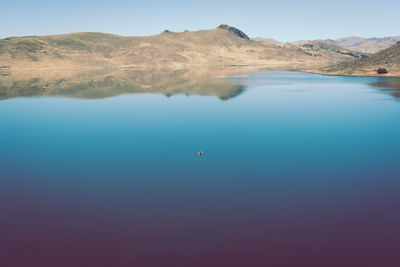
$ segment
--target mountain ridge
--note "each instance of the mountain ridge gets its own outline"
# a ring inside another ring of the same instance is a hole
[[[359,37],[355,36],[350,36],[352,37],[348,37],[340,38],[335,40],[329,39],[321,40],[317,40],[323,42],[332,43],[344,48],[355,51],[359,52],[368,53],[376,53],[390,47],[400,40],[400,36],[393,36],[378,38],[374,37],[368,38]]]
[[[400,40],[400,36],[391,36],[378,38],[374,37],[367,38],[355,36],[351,36],[349,37],[344,37],[336,39],[327,39],[305,40],[301,40],[290,42],[280,42],[272,38],[268,38],[258,37],[252,38],[252,40],[279,45],[283,46],[289,44],[294,44],[302,42],[317,42],[331,44],[335,45],[339,47],[353,51],[362,53],[371,54],[376,53],[382,50],[390,47]]]
[[[236,66],[246,66],[254,69],[267,68],[282,69],[294,69],[298,70],[326,66],[346,60],[350,60],[354,57],[345,54],[318,58],[294,46],[283,46],[253,41],[244,33],[238,29],[222,23],[218,28],[207,30],[174,32],[167,30],[157,35],[132,37],[101,33],[84,32],[45,36],[11,37],[0,40],[0,68],[13,71],[24,70],[69,69],[122,68],[161,68],[178,69],[194,67]]]

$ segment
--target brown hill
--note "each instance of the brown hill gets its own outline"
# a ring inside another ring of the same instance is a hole
[[[396,43],[395,45],[391,47],[377,53],[367,58],[360,59],[350,62],[346,62],[342,63],[329,67],[322,68],[322,72],[330,74],[347,75],[379,75],[378,69],[385,70],[387,73],[382,72],[380,75],[393,76],[400,76],[400,43]]]
[[[295,46],[303,50],[307,54],[312,56],[326,59],[330,59],[332,61],[338,60],[343,61],[347,61],[362,58],[366,58],[368,54],[357,52],[351,51],[351,50],[340,47],[334,44],[316,41],[298,41],[290,43],[290,44]]]
[[[316,60],[335,62],[347,61],[364,57],[367,57],[368,54],[363,53],[359,52],[355,52],[338,46],[337,45],[319,41],[301,41],[286,43],[281,43],[273,39],[269,38],[253,38],[253,40],[264,43],[268,44],[272,44],[282,48],[292,49],[295,48],[302,50],[305,54],[316,58]]]
[[[134,67],[147,68],[158,68],[179,69],[191,67],[230,66],[248,66],[254,69],[260,68],[287,69],[303,69],[325,66],[350,58],[342,55],[325,57],[326,56],[316,57],[307,53],[295,46],[289,45],[282,46],[250,40],[243,32],[227,25],[222,25],[215,29],[209,30],[177,32],[165,31],[161,34],[147,37],[128,37],[99,33],[78,33],[50,36],[37,36],[0,39],[0,68],[15,70],[75,69],[112,68]]]

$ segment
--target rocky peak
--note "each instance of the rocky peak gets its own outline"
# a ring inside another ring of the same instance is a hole
[[[231,32],[237,36],[243,39],[245,39],[249,40],[250,38],[243,32],[238,29],[225,24],[221,24],[218,28],[218,29],[229,30],[227,31]]]

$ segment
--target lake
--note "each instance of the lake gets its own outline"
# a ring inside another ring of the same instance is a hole
[[[11,267],[131,266],[144,267],[185,267],[338,266],[400,266],[400,114],[400,81],[394,78],[358,77],[340,77],[292,72],[266,72],[220,75],[211,78],[186,71],[153,73],[124,71],[112,73],[59,74],[53,73],[3,75],[0,81],[0,266]]]

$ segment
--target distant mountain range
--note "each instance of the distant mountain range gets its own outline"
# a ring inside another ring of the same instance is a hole
[[[252,38],[252,40],[261,42],[274,44],[278,45],[282,45],[284,44],[272,38],[267,38],[259,37],[255,37],[257,38]]]
[[[375,53],[392,46],[398,41],[400,41],[400,36],[391,36],[393,37],[376,38],[372,38],[350,37],[342,38],[335,40],[321,40],[322,42],[331,43],[339,46],[345,48],[355,51],[366,53]]]
[[[393,76],[400,76],[400,36],[392,36],[394,37],[374,38],[368,38],[354,37],[342,38],[335,40],[325,40],[301,41],[286,43],[281,43],[273,39],[267,38],[256,38],[252,39],[260,42],[273,44],[282,47],[295,46],[307,53],[319,57],[327,58],[331,57],[336,58],[335,54],[345,54],[353,57],[354,60],[345,61],[325,67],[315,68],[310,71],[313,72],[337,75],[361,75],[374,76],[378,75]]]
[[[307,41],[299,41],[286,43],[282,43],[274,39],[270,38],[266,38],[258,37],[252,39],[257,41],[279,45],[290,44],[295,44],[309,42],[326,43],[335,45],[342,48],[348,49],[352,51],[364,53],[371,54],[375,53],[392,46],[398,41],[400,41],[400,36],[393,36],[389,37],[377,38],[347,37],[334,40],[330,39],[322,39]]]

